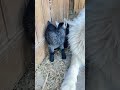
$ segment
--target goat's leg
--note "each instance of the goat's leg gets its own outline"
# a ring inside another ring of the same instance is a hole
[[[50,54],[49,58],[52,63],[54,60],[54,48],[50,46],[48,47],[49,49],[49,56]]]
[[[79,73],[79,70],[83,68],[84,66],[81,61],[80,58],[79,59],[77,55],[72,55],[71,65],[70,66],[67,73],[66,74],[63,82],[61,88],[61,90],[76,90],[77,77]]]
[[[66,59],[66,53],[65,55],[64,45],[61,45],[60,47],[62,58],[62,59]]]

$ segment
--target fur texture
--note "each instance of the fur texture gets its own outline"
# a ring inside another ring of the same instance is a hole
[[[48,44],[49,51],[50,55],[50,61],[53,62],[54,60],[54,49],[59,48],[61,49],[62,59],[66,59],[66,55],[64,49],[65,35],[66,37],[65,33],[66,35],[65,31],[66,27],[65,23],[60,23],[56,22],[56,26],[58,27],[56,27],[51,23],[48,21],[48,25],[45,32],[45,38]]]
[[[86,69],[84,68],[85,64],[85,9],[81,10],[81,11],[77,17],[78,18],[76,18],[72,21],[67,21],[67,22],[70,26],[69,30],[68,41],[70,45],[70,48],[72,53],[71,64],[68,70],[68,72],[67,72],[61,87],[61,90],[76,90],[77,77],[79,72],[80,71]]]

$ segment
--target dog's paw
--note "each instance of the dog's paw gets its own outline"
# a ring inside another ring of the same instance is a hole
[[[76,83],[72,81],[64,81],[61,86],[60,90],[76,90]]]

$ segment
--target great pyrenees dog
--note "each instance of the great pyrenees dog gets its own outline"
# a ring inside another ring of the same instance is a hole
[[[70,46],[70,49],[72,53],[71,63],[69,68],[66,74],[65,75],[63,82],[61,86],[61,90],[76,90],[77,77],[80,72],[84,70],[85,70],[85,8],[83,8],[78,15],[78,16],[71,21],[72,20],[66,20],[65,18],[65,20],[69,25],[70,26],[69,29],[68,41]],[[84,79],[85,81],[85,78]]]

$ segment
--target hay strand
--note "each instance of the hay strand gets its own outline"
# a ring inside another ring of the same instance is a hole
[[[48,79],[49,73],[48,73],[46,77],[45,81],[43,85],[42,90],[44,90],[46,84]]]

